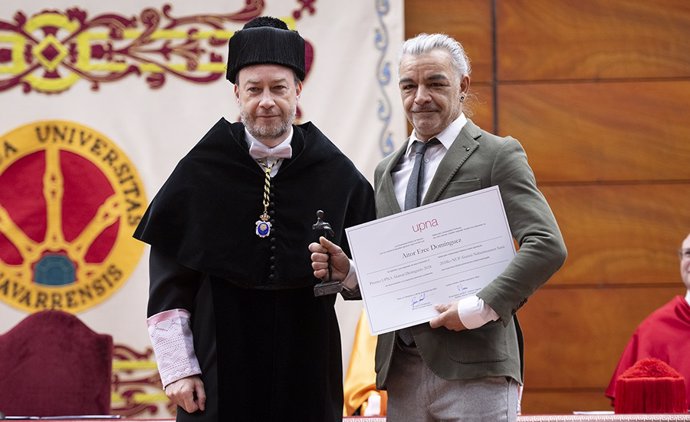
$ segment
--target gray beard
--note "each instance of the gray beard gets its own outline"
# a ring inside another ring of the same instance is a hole
[[[258,125],[255,120],[251,118],[247,112],[241,110],[241,120],[245,125],[251,135],[258,139],[276,139],[287,133],[295,118],[296,114],[296,107],[288,117],[277,125]]]

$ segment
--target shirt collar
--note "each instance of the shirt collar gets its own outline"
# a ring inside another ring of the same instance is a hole
[[[464,113],[462,113],[442,131],[434,137],[439,140],[444,147],[448,150],[461,131],[468,121]],[[409,138],[407,147],[406,154],[410,153],[412,144],[416,141],[420,141],[416,134],[416,130],[413,130]]]
[[[254,137],[247,129],[245,125],[245,140],[249,148],[250,146],[251,148],[252,143],[262,143]],[[287,145],[291,145],[291,143],[293,136],[294,130],[293,132],[293,127],[294,126],[290,125],[289,130],[289,132],[285,139],[281,142],[279,144],[285,143]]]
[[[690,291],[689,289],[686,293],[685,299],[688,303],[690,306]]]

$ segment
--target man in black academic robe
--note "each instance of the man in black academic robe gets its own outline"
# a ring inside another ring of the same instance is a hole
[[[293,125],[294,105],[304,77],[304,44],[299,34],[284,27],[252,27],[254,20],[231,38],[228,77],[234,84],[244,123],[218,122],[181,161],[155,197],[135,233],[136,238],[151,244],[150,272],[151,280],[148,314],[149,329],[166,393],[178,406],[178,421],[191,420],[216,421],[257,420],[341,421],[343,401],[340,335],[334,307],[335,295],[314,296],[314,285],[320,281],[313,277],[308,244],[323,234],[313,231],[317,210],[323,210],[334,240],[348,248],[344,228],[374,219],[373,189],[349,159],[312,124]],[[273,118],[289,108],[288,118]],[[288,70],[294,81],[282,77]],[[270,155],[282,149],[280,157]]]

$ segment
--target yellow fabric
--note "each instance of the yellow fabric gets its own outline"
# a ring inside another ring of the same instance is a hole
[[[344,383],[344,416],[352,416],[357,409],[360,409],[360,414],[364,415],[368,402],[369,397],[374,393],[378,393],[381,397],[381,416],[386,414],[387,395],[385,391],[376,390],[375,379],[374,359],[377,337],[370,335],[369,324],[363,310],[358,321],[356,328],[352,351],[349,364]]]

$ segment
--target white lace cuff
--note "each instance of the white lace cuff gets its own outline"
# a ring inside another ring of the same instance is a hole
[[[190,313],[183,309],[174,309],[155,314],[147,319],[148,330],[156,359],[163,387],[177,380],[193,375],[197,375],[201,373],[200,367],[194,351],[193,342],[193,337],[190,325]]]

